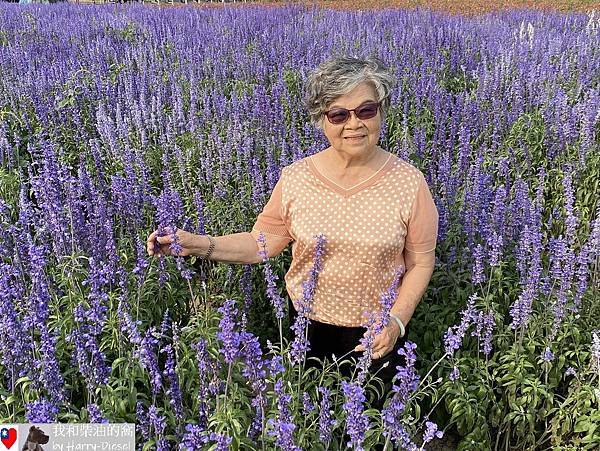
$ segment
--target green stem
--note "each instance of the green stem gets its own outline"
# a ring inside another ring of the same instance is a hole
[[[280,343],[280,353],[283,358],[283,340],[282,325],[282,321],[280,317],[278,320],[279,329]]]
[[[430,368],[430,369],[423,379],[419,382],[419,385],[415,391],[419,390],[419,389],[421,385],[430,375],[435,368],[440,364],[443,359],[449,355],[447,352]]]
[[[228,389],[229,385],[231,381],[232,369],[232,363],[229,363],[228,368],[228,372],[225,389],[224,394],[224,401],[223,405],[225,406],[227,405]]]

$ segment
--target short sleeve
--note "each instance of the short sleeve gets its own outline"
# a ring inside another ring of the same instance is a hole
[[[283,174],[276,184],[267,203],[264,207],[262,212],[258,215],[257,219],[251,231],[257,231],[269,234],[285,237],[292,239],[289,231],[282,214],[282,196]]]
[[[438,212],[424,176],[420,173],[419,184],[414,202],[412,206],[407,228],[407,233],[405,239],[405,250],[414,253],[424,253],[429,252],[435,249],[436,245],[438,225]]]

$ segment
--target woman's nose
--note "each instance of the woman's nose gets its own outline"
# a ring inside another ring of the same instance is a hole
[[[356,128],[356,127],[361,125],[362,124],[360,120],[356,115],[354,111],[350,111],[350,116],[346,124],[348,126],[351,128]]]

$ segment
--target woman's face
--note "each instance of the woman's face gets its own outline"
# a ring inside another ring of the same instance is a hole
[[[322,121],[323,130],[332,147],[336,150],[351,155],[367,154],[376,147],[380,135],[381,123],[381,114],[379,110],[373,118],[360,120],[352,110],[349,118],[345,123],[339,124],[332,124],[324,114]],[[328,111],[335,108],[344,108],[351,110],[356,108],[367,102],[377,102],[377,96],[374,87],[369,83],[364,82],[357,86],[348,93],[337,98],[327,107]]]

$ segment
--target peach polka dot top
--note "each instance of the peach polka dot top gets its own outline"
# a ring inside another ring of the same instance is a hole
[[[285,277],[287,291],[296,308],[302,296],[302,283],[307,279],[312,267],[317,235],[324,234],[326,241],[323,262],[313,300],[311,319],[317,321],[340,326],[355,327],[365,324],[367,312],[380,311],[380,296],[392,283],[396,269],[404,265],[404,252],[426,253],[435,249],[438,223],[438,214],[423,174],[412,165],[390,153],[386,163],[369,178],[349,189],[342,188],[319,172],[309,156],[284,167],[268,202],[257,218],[253,230],[285,237],[293,241],[291,265]]]

